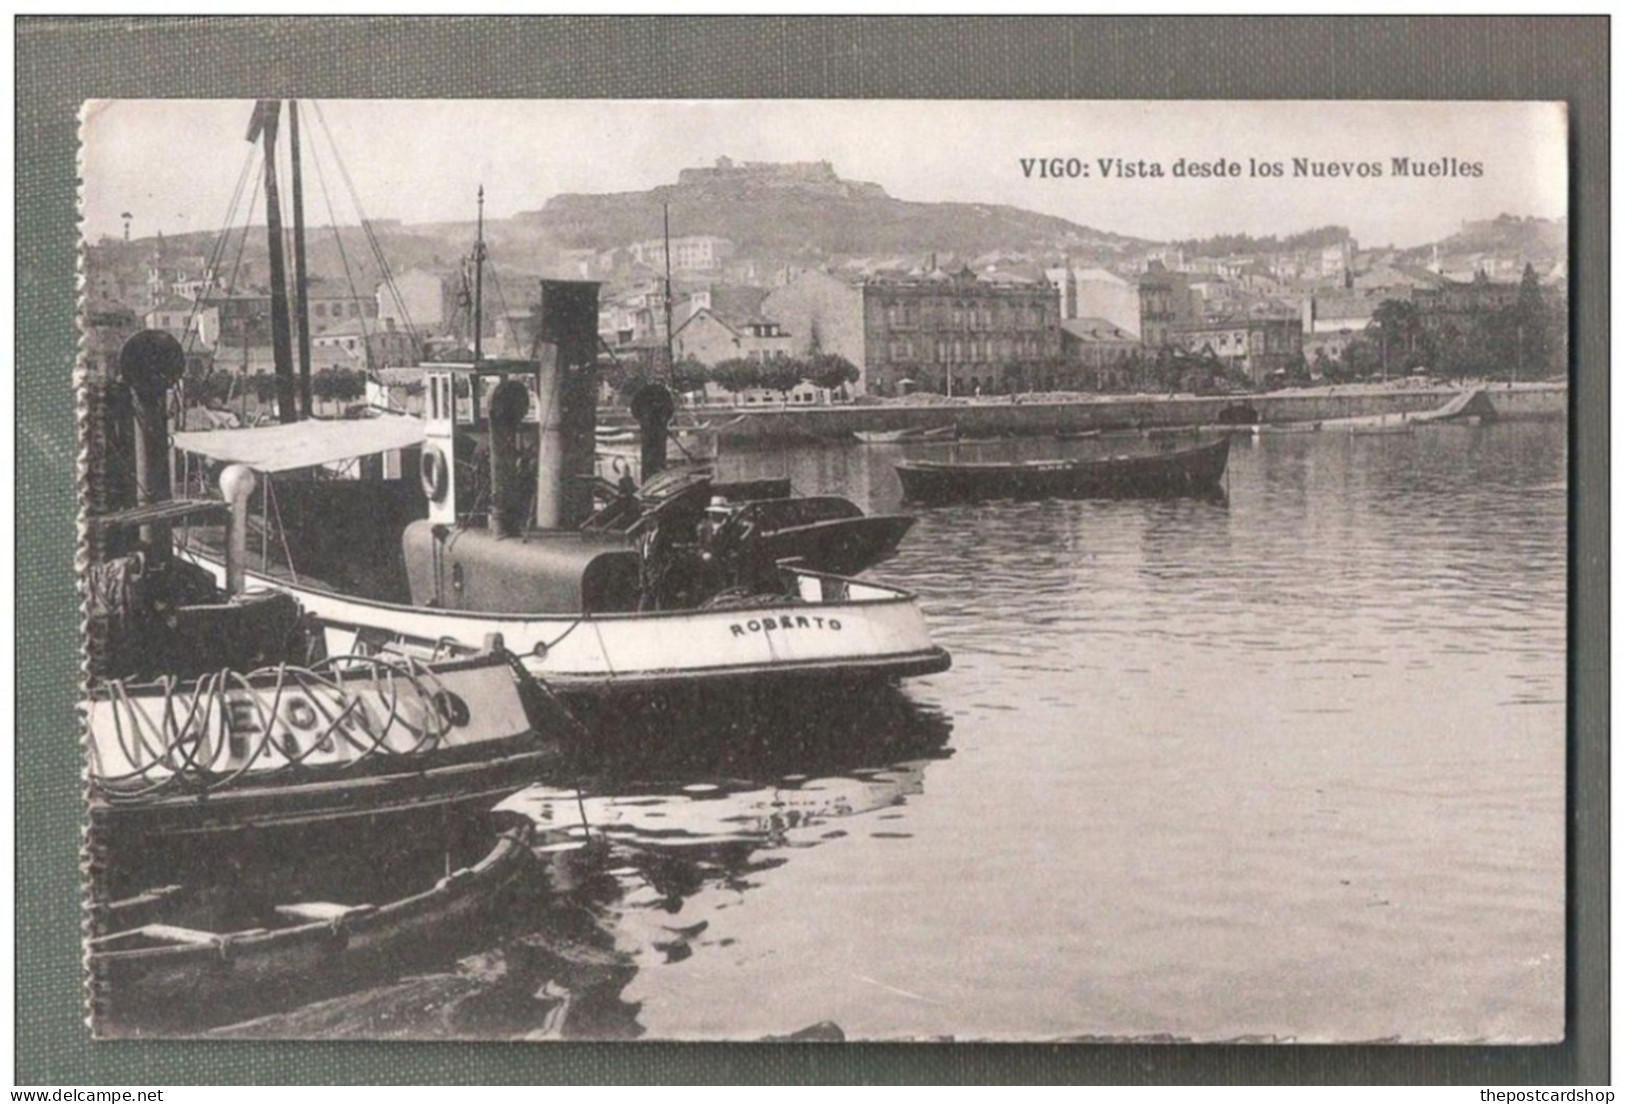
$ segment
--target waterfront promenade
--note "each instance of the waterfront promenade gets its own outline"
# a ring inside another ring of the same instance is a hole
[[[853,431],[877,431],[957,425],[962,436],[1034,435],[1129,427],[1212,425],[1227,407],[1244,404],[1257,411],[1260,422],[1275,424],[1416,413],[1438,409],[1462,393],[1466,386],[1405,383],[1353,384],[1229,396],[1044,394],[952,399],[934,394],[832,405],[716,405],[692,409],[695,416],[718,426],[723,441],[737,445],[847,438]],[[1500,418],[1565,418],[1569,404],[1566,381],[1482,384]]]

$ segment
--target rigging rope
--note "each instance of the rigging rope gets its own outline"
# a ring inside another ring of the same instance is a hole
[[[316,170],[317,180],[328,215],[331,228],[345,274],[345,278],[353,299],[359,303],[360,299],[342,236],[339,230],[330,192],[327,186],[321,162],[312,149],[311,161]],[[373,365],[370,336],[367,330],[365,307],[358,307],[358,319],[361,330],[367,370],[371,373]]]
[[[496,266],[492,264],[492,279],[499,301],[505,328],[511,323],[508,307]]]
[[[356,209],[364,236],[378,264],[385,283],[400,312],[402,321],[415,343],[418,336],[387,260],[362,206],[358,192],[338,149],[319,103],[310,101],[328,143],[332,157],[349,192]]]
[[[227,669],[192,681],[188,687],[169,675],[158,681],[159,702],[144,694],[133,695],[123,680],[112,680],[91,691],[93,703],[104,690],[110,714],[112,745],[132,769],[113,772],[102,760],[102,746],[90,740],[91,784],[95,791],[114,803],[143,801],[175,791],[201,795],[228,788],[252,774],[254,782],[296,771],[318,753],[331,754],[342,744],[355,754],[323,766],[345,772],[378,757],[409,757],[431,749],[450,732],[454,722],[446,707],[448,692],[434,671],[413,657],[347,655],[327,658],[307,668],[283,664],[246,673]],[[309,708],[301,737],[295,738],[281,707],[285,697]],[[382,707],[381,722],[347,681],[365,683]],[[254,771],[256,764],[273,757],[283,762]],[[242,718],[243,704],[251,702],[252,717]],[[233,717],[253,722],[234,726]]]
[[[258,146],[251,146],[244,160],[232,193],[222,228],[211,249],[204,274],[205,284],[212,283],[218,276],[220,262],[223,257],[241,196],[250,172],[257,163]],[[202,285],[194,297],[183,332],[187,342],[186,351],[190,352],[196,337],[193,327],[203,300],[210,289]]]

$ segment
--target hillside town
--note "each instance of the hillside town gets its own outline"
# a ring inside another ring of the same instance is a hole
[[[552,276],[600,281],[601,366],[608,386],[653,374],[671,378],[696,400],[741,404],[892,400],[911,395],[1000,396],[1037,392],[1222,394],[1409,376],[1543,378],[1566,370],[1566,224],[1510,215],[1467,224],[1445,241],[1407,249],[1364,246],[1340,226],[1323,227],[1280,239],[1227,235],[1170,244],[1075,232],[973,252],[914,237],[912,250],[874,254],[831,248],[829,241],[789,246],[742,223],[741,241],[713,232],[602,239],[640,224],[657,199],[649,192],[630,216],[620,196],[569,196],[490,228],[494,273],[479,317],[487,356],[530,356],[535,280]],[[313,370],[322,398],[359,399],[367,379],[406,381],[420,360],[471,349],[475,298],[466,263],[455,260],[466,226],[435,227],[430,249],[415,228],[381,221],[333,232],[338,249],[316,250],[306,296]],[[184,339],[191,377],[211,397],[271,393],[270,296],[262,235],[131,239],[128,217],[124,236],[86,245],[83,305],[92,359],[138,328],[163,329]],[[685,170],[669,197],[754,212],[757,218],[822,202],[837,210],[892,202],[877,185],[842,181],[827,162],[741,165],[721,157],[714,167]],[[360,235],[379,245],[379,261],[364,261]]]

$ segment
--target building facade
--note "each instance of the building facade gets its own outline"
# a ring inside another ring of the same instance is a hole
[[[733,243],[727,239],[709,235],[695,235],[670,239],[670,267],[673,272],[687,272],[713,270],[722,266],[733,254]],[[629,252],[635,262],[660,271],[666,268],[667,245],[664,239],[650,239],[629,245]]]
[[[1153,260],[1139,280],[1137,291],[1140,305],[1140,336],[1143,347],[1152,351],[1171,345],[1174,327],[1197,322],[1198,314],[1187,275],[1169,270],[1161,261]]]
[[[1434,288],[1419,288],[1413,292],[1412,299],[1422,325],[1435,332],[1448,332],[1461,327],[1480,317],[1512,307],[1517,303],[1520,287],[1519,282],[1492,282],[1481,272],[1475,280],[1463,282],[1447,281]]]
[[[1047,270],[1046,277],[1059,289],[1060,321],[1083,319],[1101,320],[1136,337],[1140,334],[1141,298],[1137,286],[1120,276],[1101,268],[1078,268],[1070,266]]]
[[[967,268],[951,274],[938,270],[926,275],[877,275],[849,280],[821,272],[807,272],[763,300],[762,314],[780,322],[796,339],[796,356],[815,351],[841,354],[860,369],[856,392],[891,396],[915,389],[953,395],[1032,389],[1054,374],[1060,362],[1059,295],[1050,281],[984,280]]]
[[[169,332],[185,345],[212,348],[219,343],[221,330],[220,311],[214,306],[195,303],[188,299],[173,298],[144,313],[142,320],[144,327]]]
[[[1182,323],[1171,327],[1169,342],[1173,347],[1195,356],[1213,355],[1229,370],[1243,373],[1253,385],[1263,384],[1273,373],[1291,371],[1300,364],[1303,353],[1303,328],[1297,317],[1240,317]]]
[[[808,269],[797,274],[783,286],[773,289],[761,302],[758,313],[764,318],[778,322],[785,332],[792,335],[792,356],[805,357],[815,351],[843,356],[859,369],[860,377],[853,389],[859,395],[870,390],[864,315],[865,299],[862,280],[841,277],[818,269]]]
[[[673,354],[678,361],[691,358],[709,367],[730,359],[741,359],[761,362],[790,359],[795,353],[794,339],[778,322],[757,319],[743,322],[729,321],[708,308],[702,308],[676,329],[673,336]]]
[[[1127,391],[1135,385],[1134,375],[1135,365],[1141,361],[1141,346],[1138,337],[1102,318],[1083,318],[1064,321],[1060,324],[1060,345],[1062,358],[1071,369],[1068,373],[1068,385],[1073,389],[1098,392]]]
[[[449,323],[456,308],[458,292],[457,281],[450,276],[422,269],[414,269],[394,278],[393,285],[386,283],[378,285],[375,297],[376,305],[371,316],[383,321],[392,322],[398,330],[414,330],[426,334],[438,331]]]
[[[912,380],[914,389],[950,394],[1020,391],[1035,388],[1060,360],[1059,296],[1050,282],[995,282],[980,280],[968,268],[951,275],[937,271],[927,276],[868,280],[862,285],[868,390],[887,396],[906,390],[903,380]]]

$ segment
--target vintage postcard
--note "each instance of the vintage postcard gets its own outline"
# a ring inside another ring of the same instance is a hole
[[[87,1006],[97,1037],[1550,1043],[1564,1037],[1569,307],[1567,115],[1563,104],[1511,102],[649,101],[319,101],[93,100],[81,109],[80,587],[83,604]]]

